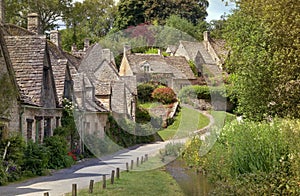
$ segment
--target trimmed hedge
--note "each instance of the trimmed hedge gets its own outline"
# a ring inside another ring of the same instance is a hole
[[[169,87],[163,87],[155,89],[152,93],[152,98],[159,102],[164,103],[162,104],[167,104],[172,103],[176,101],[176,95],[173,90]]]

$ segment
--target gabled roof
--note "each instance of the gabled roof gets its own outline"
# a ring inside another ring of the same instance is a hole
[[[221,60],[222,63],[224,63],[225,59],[228,55],[228,50],[226,48],[226,41],[221,39],[210,39],[210,42],[213,48],[218,56]]]
[[[180,45],[182,45],[187,53],[190,59],[194,61],[197,55],[198,51],[199,51],[205,62],[205,64],[216,64],[216,63],[212,58],[211,56],[206,49],[203,43],[201,42],[194,42],[184,41],[180,41]]]
[[[169,45],[166,50],[167,53],[173,53],[173,55],[176,51],[178,47],[179,46],[173,45]]]
[[[26,103],[39,106],[42,106],[42,95],[43,75],[43,71],[45,63],[46,58],[46,37],[37,35],[32,35],[28,36],[5,36],[7,46],[15,74],[16,81],[19,88],[21,92],[21,100]]]
[[[136,74],[139,73],[144,73],[143,66],[146,63],[150,64],[149,65],[150,69],[149,73],[153,73],[154,74],[159,73],[168,74],[172,74],[175,79],[195,79],[195,77],[187,61],[184,57],[174,57],[176,56],[165,57],[160,55],[148,54],[129,54],[131,55],[127,55],[127,58],[132,71]]]

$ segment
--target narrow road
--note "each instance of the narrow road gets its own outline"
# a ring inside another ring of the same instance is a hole
[[[17,195],[28,196],[43,196],[44,192],[49,192],[51,196],[56,196],[63,195],[66,193],[71,192],[72,184],[77,184],[78,189],[87,188],[91,179],[97,182],[101,181],[104,174],[110,174],[110,172],[118,167],[121,171],[126,169],[126,162],[130,163],[133,159],[135,164],[137,158],[148,154],[149,157],[154,156],[170,142],[185,142],[185,139],[180,139],[182,140],[159,142],[137,146],[129,149],[125,149],[113,155],[105,157],[100,160],[95,158],[89,160],[83,161],[71,167],[72,168],[63,169],[53,173],[51,176],[38,177],[21,183],[11,184],[7,186],[0,186],[0,196],[13,196]]]
[[[168,143],[185,143],[188,138],[184,138],[182,139],[170,140],[163,142],[159,142],[137,146],[122,150],[113,155],[104,157],[97,159],[96,158],[83,161],[69,168],[60,170],[55,172],[50,176],[45,176],[27,180],[27,181],[19,183],[11,184],[7,186],[0,186],[0,196],[13,196],[17,195],[28,196],[43,196],[46,191],[52,196],[59,196],[72,191],[72,184],[77,184],[77,189],[88,188],[90,180],[94,180],[94,182],[102,181],[102,175],[110,175],[111,171],[119,167],[121,171],[126,169],[126,162],[130,164],[133,159],[135,164],[137,157],[141,158],[147,154],[149,157],[157,155],[160,149],[164,149]],[[198,133],[202,134],[214,123],[212,116],[202,111],[198,111],[210,118],[210,124],[206,127],[200,130],[193,132]]]

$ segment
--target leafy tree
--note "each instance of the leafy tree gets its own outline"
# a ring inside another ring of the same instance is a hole
[[[148,0],[144,1],[136,0],[121,0],[117,7],[118,12],[116,14],[116,18],[114,24],[114,29],[119,30],[125,29],[129,26],[135,26],[141,23],[147,22],[156,23],[161,25],[165,24],[167,18],[172,15],[177,15],[188,20],[190,22],[196,25],[205,19],[207,15],[206,10],[208,6],[208,0],[165,0],[161,1],[155,0]]]
[[[113,23],[114,17],[115,8],[113,0],[105,0],[101,1],[95,0],[86,0],[82,2],[75,2],[72,6],[64,19],[67,27],[63,34],[63,42],[64,48],[70,50],[72,44],[75,43],[78,48],[82,48],[84,38],[90,38],[93,43],[99,40],[99,38],[105,36],[111,28]]]
[[[248,117],[252,119],[260,120],[269,116],[281,116],[300,117],[300,100],[299,96],[300,90],[299,86],[300,76],[300,71],[299,52],[300,48],[299,39],[300,19],[299,12],[300,6],[297,0],[279,0],[275,2],[271,0],[261,1],[263,0],[251,1],[241,0],[237,2],[238,8],[233,15],[229,17],[226,29],[227,29],[226,38],[231,50],[230,57],[227,63],[237,93],[238,101],[238,111]]]
[[[16,24],[21,26],[26,27],[27,21],[27,17],[28,13],[34,12],[39,14],[41,21],[41,27],[43,32],[53,29],[58,25],[55,23],[67,14],[71,5],[72,0],[36,0],[33,2],[25,0],[5,0],[6,14],[6,21],[10,23]]]

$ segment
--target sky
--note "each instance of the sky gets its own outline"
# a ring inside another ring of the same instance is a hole
[[[230,13],[230,9],[233,9],[234,7],[235,6],[231,3],[229,3],[229,6],[225,6],[225,2],[222,2],[222,0],[208,0],[209,2],[209,6],[207,10],[208,14],[206,21],[208,22],[212,20],[216,20],[220,19],[221,15],[223,15],[225,11],[227,13],[225,14],[229,14]],[[76,1],[82,2],[84,0],[73,0]],[[116,3],[120,0],[114,0]]]
[[[227,14],[229,14],[231,9],[235,8],[233,3],[229,3],[229,5],[227,6],[225,6],[225,2],[223,2],[220,0],[208,0],[209,2],[209,6],[207,10],[208,14],[206,21],[208,22],[212,20],[216,20],[220,19],[221,15],[224,15],[224,11]]]

